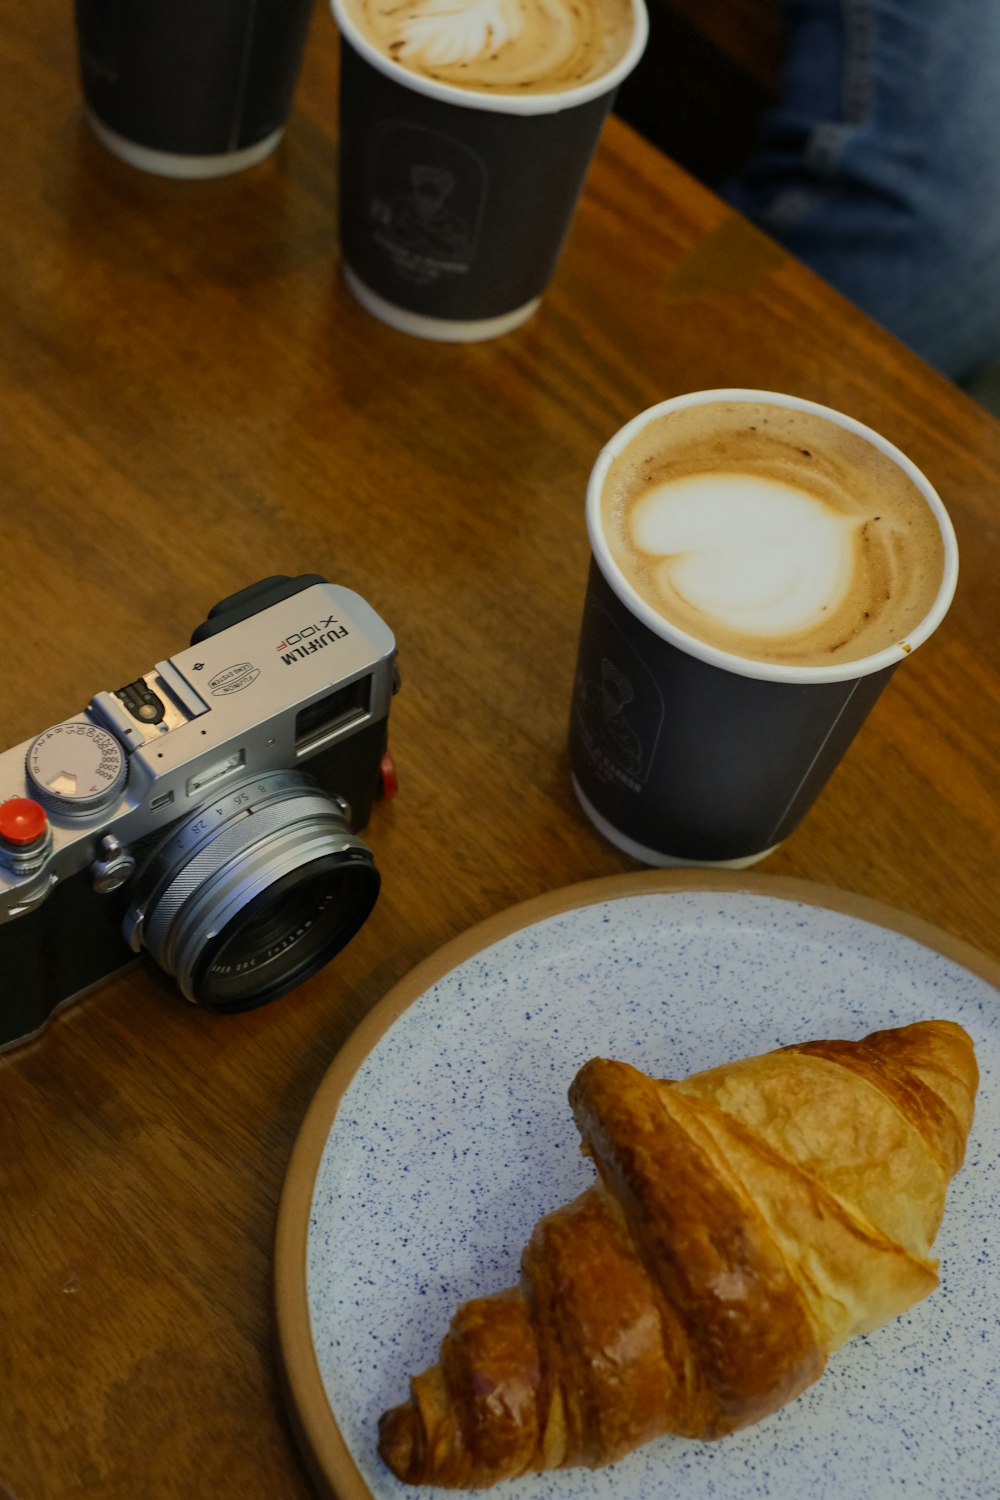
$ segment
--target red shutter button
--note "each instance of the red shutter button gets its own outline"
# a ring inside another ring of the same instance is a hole
[[[12,846],[23,848],[33,844],[44,838],[48,825],[46,811],[37,801],[23,797],[14,797],[0,804],[0,840]]]

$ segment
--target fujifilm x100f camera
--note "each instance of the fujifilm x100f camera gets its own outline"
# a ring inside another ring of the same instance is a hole
[[[146,951],[190,1000],[214,1011],[233,1012],[264,1004],[310,977],[346,944],[366,919],[378,895],[379,878],[371,852],[359,837],[383,778],[389,708],[396,682],[394,636],[377,614],[356,594],[314,575],[269,578],[221,602],[195,632],[190,647],[114,692],[99,692],[83,712],[0,755],[0,1047],[34,1035],[54,1011]]]

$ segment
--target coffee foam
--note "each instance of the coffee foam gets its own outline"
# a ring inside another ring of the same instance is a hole
[[[643,599],[667,621],[717,649],[769,663],[820,667],[860,659],[902,641],[932,607],[942,578],[944,550],[937,521],[916,485],[892,460],[861,437],[816,414],[746,402],[712,402],[668,412],[645,427],[611,465],[602,493],[602,524],[614,562]]]
[[[382,54],[418,76],[465,89],[513,94],[558,92],[573,88],[604,75],[625,55],[635,27],[631,0],[401,0],[345,0],[345,9],[357,28]]]

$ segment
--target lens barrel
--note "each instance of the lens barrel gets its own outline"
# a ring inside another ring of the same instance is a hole
[[[345,805],[298,772],[282,771],[255,776],[185,819],[153,856],[137,882],[135,899],[125,924],[141,931],[141,942],[160,967],[173,976],[187,999],[213,1011],[236,1012],[262,1005],[304,982],[340,951],[363,924],[377,900],[380,880],[370,849],[350,829]]]

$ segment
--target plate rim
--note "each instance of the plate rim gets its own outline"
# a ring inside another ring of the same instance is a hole
[[[280,1195],[275,1235],[274,1292],[279,1378],[289,1419],[311,1480],[324,1500],[375,1500],[342,1434],[326,1393],[312,1337],[308,1297],[307,1262],[309,1225],[317,1172],[343,1096],[374,1047],[398,1019],[424,992],[460,965],[507,936],[572,910],[641,895],[713,892],[755,895],[778,901],[800,903],[843,914],[899,934],[946,957],[1000,990],[1000,963],[971,944],[928,921],[872,897],[793,876],[689,869],[671,871],[645,870],[590,879],[529,898],[476,923],[440,946],[406,973],[378,1000],[336,1053],[310,1101],[293,1144]]]

